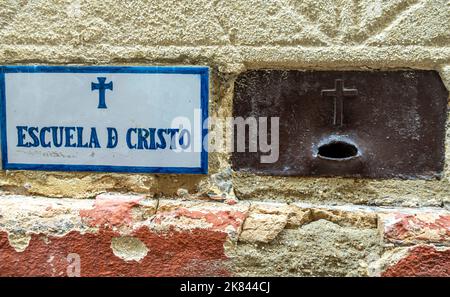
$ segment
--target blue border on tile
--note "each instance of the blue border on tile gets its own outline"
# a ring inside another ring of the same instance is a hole
[[[209,67],[203,66],[45,66],[37,65],[35,66],[0,66],[0,97],[1,147],[2,169],[7,170],[11,169],[24,170],[77,171],[102,172],[143,173],[161,173],[184,174],[208,174],[208,153],[202,144],[206,140],[209,130],[202,125],[208,117],[209,85]],[[151,167],[129,166],[80,165],[39,164],[31,164],[9,163],[8,160],[6,125],[6,94],[5,73],[40,73],[38,72],[49,73],[136,73],[189,74],[199,74],[201,81],[200,88],[201,86],[202,132],[202,141],[201,162],[200,167]]]

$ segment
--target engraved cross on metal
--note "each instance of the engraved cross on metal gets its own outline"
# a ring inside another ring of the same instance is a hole
[[[104,77],[97,77],[98,83],[91,82],[91,89],[92,91],[97,90],[99,91],[99,101],[98,108],[101,109],[105,109],[107,108],[105,100],[105,91],[108,89],[112,91],[113,89],[113,83],[112,81],[108,83],[105,84],[106,78]]]
[[[335,79],[335,85],[334,89],[325,89],[321,91],[321,96],[334,97],[334,108],[333,121],[333,125],[338,126],[343,126],[343,102],[345,97],[354,97],[358,95],[358,89],[348,89],[344,87],[344,81],[341,79]]]

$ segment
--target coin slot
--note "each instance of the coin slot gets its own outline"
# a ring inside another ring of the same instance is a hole
[[[352,159],[358,156],[358,148],[353,144],[343,141],[334,141],[321,145],[318,149],[318,157],[326,159],[337,160],[347,160]]]

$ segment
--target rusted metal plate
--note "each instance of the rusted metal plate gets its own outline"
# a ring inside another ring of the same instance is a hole
[[[437,72],[404,70],[397,71],[304,71],[254,70],[242,74],[236,79],[233,112],[235,117],[279,117],[279,160],[274,163],[261,163],[260,156],[267,153],[253,152],[233,152],[232,162],[235,170],[270,175],[297,176],[337,176],[383,178],[439,178],[444,166],[444,144],[448,94]]]

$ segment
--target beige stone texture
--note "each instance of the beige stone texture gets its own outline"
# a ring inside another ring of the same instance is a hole
[[[146,256],[149,251],[145,244],[137,238],[129,236],[124,236],[122,237],[116,237],[111,240],[111,248],[116,256],[127,261],[137,261],[141,260]]]
[[[180,230],[190,230],[200,228],[217,231],[224,232],[232,239],[237,239],[242,230],[242,226],[248,215],[250,206],[248,202],[243,202],[233,205],[212,201],[192,201],[170,200],[160,199],[158,205],[157,214],[147,225],[154,230],[163,232],[171,229]]]
[[[246,219],[245,224],[243,225],[239,240],[243,242],[262,242],[267,243],[273,240],[286,226],[290,211],[288,205],[276,203],[253,203],[250,209],[250,212]]]
[[[237,275],[245,276],[363,276],[368,274],[367,268],[372,259],[377,259],[382,251],[382,247],[376,229],[372,229],[348,227],[343,227],[323,219],[321,219],[294,229],[285,229],[273,240],[269,243],[247,243],[241,242],[236,249],[229,250],[227,254],[232,260],[232,266]]]
[[[236,75],[248,69],[268,68],[291,69],[360,69],[364,70],[409,68],[438,70],[448,88],[450,84],[450,9],[448,0],[302,0],[166,1],[89,1],[85,0],[55,1],[0,0],[0,64],[101,65],[208,65],[211,69],[211,84],[210,115],[217,118],[231,115],[233,85]],[[273,177],[254,176],[231,171],[228,153],[209,153],[209,175],[173,175],[5,171],[0,174],[0,187],[5,193],[57,197],[92,198],[103,192],[139,193],[154,197],[176,197],[179,189],[185,189],[190,195],[229,198],[235,195],[240,199],[298,201],[321,203],[347,203],[414,207],[419,206],[441,206],[450,201],[450,170],[447,164],[442,180],[384,180],[327,178]],[[450,142],[447,134],[446,164],[450,159]]]

